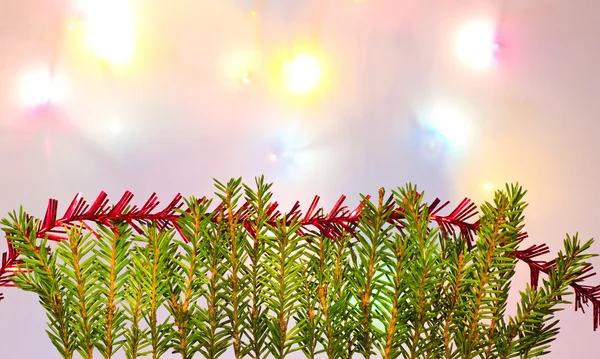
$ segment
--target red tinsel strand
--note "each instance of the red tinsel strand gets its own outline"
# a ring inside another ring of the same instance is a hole
[[[530,284],[533,289],[537,289],[539,280],[539,273],[540,273],[539,269],[531,265],[529,266],[530,270]]]
[[[600,314],[600,303],[599,301],[595,301],[593,304],[593,327],[595,332],[597,329],[600,323],[599,324]]]

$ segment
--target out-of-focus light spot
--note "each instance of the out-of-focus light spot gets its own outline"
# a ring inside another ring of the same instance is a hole
[[[254,49],[248,47],[248,48],[241,47],[235,51],[225,54],[219,61],[221,70],[224,75],[223,79],[227,85],[233,88],[239,88],[240,84],[245,85],[249,84],[252,80],[253,73],[257,67],[258,55]]]
[[[436,133],[435,134],[429,135],[425,143],[425,150],[428,155],[433,155],[437,154],[442,150],[443,146],[443,139],[440,134]]]
[[[257,15],[257,12],[255,11],[251,11],[250,14],[253,18],[254,17]]]
[[[299,94],[305,94],[315,89],[322,79],[322,71],[321,66],[318,61],[314,56],[306,54],[298,54],[289,62],[284,65],[284,80],[288,88],[293,92]]]
[[[87,42],[89,50],[94,53],[97,57],[105,60],[114,65],[119,66],[126,64],[133,56],[135,45],[133,18],[132,12],[127,0],[85,0],[82,5],[85,16],[87,28]]]
[[[457,55],[464,63],[476,69],[484,69],[489,68],[496,63],[496,57],[499,47],[496,37],[496,29],[492,22],[475,22],[467,25],[460,30],[456,45]]]
[[[428,120],[433,129],[448,141],[453,144],[460,145],[464,143],[468,137],[469,130],[466,116],[457,108],[450,106],[438,106],[433,109],[429,115],[429,119]]]
[[[113,133],[114,134],[119,134],[123,132],[123,127],[119,122],[115,121],[111,123],[110,123],[108,127],[109,131]]]
[[[60,81],[56,77],[51,75],[49,71],[37,71],[39,72],[31,73],[23,78],[20,88],[20,97],[22,102],[27,106],[35,107],[40,106],[47,105],[51,103],[55,103],[63,98],[64,94],[64,89]]]
[[[493,186],[491,183],[488,183],[484,185],[484,190],[489,192],[490,191],[492,190]]]
[[[250,82],[250,73],[248,72],[244,72],[242,76],[241,80],[243,84],[249,84]]]
[[[291,126],[286,128],[278,130],[276,135],[267,153],[267,158],[269,162],[280,164],[285,166],[293,164],[293,163],[298,151],[298,131],[296,127]]]

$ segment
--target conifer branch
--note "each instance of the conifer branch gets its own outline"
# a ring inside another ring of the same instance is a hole
[[[265,250],[265,239],[267,232],[266,224],[276,208],[270,204],[271,194],[269,190],[272,185],[264,183],[264,176],[255,179],[256,189],[244,185],[245,199],[249,205],[247,219],[244,226],[251,239],[247,243],[250,264],[246,274],[250,289],[250,315],[246,317],[246,322],[248,341],[247,347],[243,350],[253,359],[262,359],[266,357],[268,349],[266,345],[268,330],[263,296],[264,286],[261,279],[266,273],[263,257]]]
[[[355,351],[369,355],[376,349],[387,358],[433,356],[456,357],[463,343],[465,357],[481,356],[487,358],[544,353],[557,330],[552,319],[553,308],[541,305],[560,300],[568,291],[547,289],[565,265],[561,258],[547,262],[537,259],[549,249],[543,244],[520,250],[516,248],[527,236],[519,225],[518,210],[507,210],[505,215],[491,212],[491,217],[502,217],[496,233],[485,219],[473,220],[478,208],[466,199],[447,215],[439,215],[448,204],[436,200],[427,206],[417,195],[411,208],[378,202],[376,208],[366,196],[352,212],[345,205],[343,195],[328,212],[318,207],[319,197],[315,196],[304,216],[298,201],[288,212],[279,212],[277,202],[271,202],[270,187],[259,180],[255,191],[244,187],[245,199],[241,200],[239,179],[235,189],[223,185],[221,203],[212,211],[203,201],[183,202],[179,194],[161,211],[155,193],[140,207],[131,204],[133,196],[129,191],[112,206],[103,191],[90,206],[78,194],[62,217],[57,217],[57,202],[51,199],[42,221],[32,221],[31,229],[18,235],[34,244],[22,248],[8,232],[8,249],[0,264],[0,286],[19,285],[22,289],[36,290],[48,312],[55,316],[49,335],[64,357],[72,357],[75,350],[91,358],[90,341],[108,358],[122,347],[130,359],[144,353],[146,332],[137,325],[139,318],[147,318],[153,357],[157,357],[168,348],[176,350],[186,359],[199,351],[206,357],[217,358],[232,344],[235,357],[247,356],[263,359],[270,353],[281,359],[304,343],[307,356],[316,352],[315,342],[322,345],[329,358],[350,358]],[[69,249],[69,232],[80,228],[98,239],[106,281],[101,295],[107,302],[97,331],[91,324],[86,299],[92,295],[82,280],[83,260],[74,260],[78,249],[71,246],[69,251],[47,251],[47,241],[60,241],[58,248]],[[592,307],[594,331],[600,323],[600,287],[582,283],[595,273],[587,262],[562,279],[573,289],[575,310]],[[512,323],[504,323],[505,298],[516,261],[526,262],[530,269],[531,290],[525,293],[520,314]],[[115,244],[113,225],[146,236],[149,226],[166,235],[163,257],[139,245],[126,234]],[[436,247],[427,252],[425,245],[438,229],[442,248],[464,245],[465,250],[457,253],[458,267],[439,269],[446,259],[434,259]],[[421,230],[414,237],[421,253],[405,248],[395,255],[409,230]],[[152,320],[153,312],[166,305],[174,329]],[[474,282],[475,304],[465,311],[463,299]],[[547,326],[531,326],[524,332],[513,329],[533,319]],[[57,290],[37,282],[41,277],[63,285]],[[130,275],[155,279],[136,284]],[[468,327],[460,333],[459,323],[466,318]],[[411,285],[400,273],[413,273]],[[308,257],[314,255],[313,267],[305,265]],[[173,245],[175,232],[184,241]],[[47,267],[34,266],[43,257]],[[135,300],[151,300],[137,307]],[[420,227],[409,221],[420,217]],[[284,228],[288,244],[281,243]],[[133,290],[118,290],[131,283]],[[169,272],[170,280],[157,280]],[[539,285],[541,272],[548,278]],[[268,277],[280,279],[268,284]],[[197,302],[206,300],[206,309]],[[431,336],[431,344],[421,338]],[[405,306],[409,297],[412,307]],[[192,207],[199,204],[192,216]]]
[[[96,302],[98,294],[94,287],[94,283],[96,279],[96,257],[93,253],[93,247],[94,243],[89,240],[90,234],[84,235],[81,227],[74,227],[68,233],[68,241],[62,241],[56,251],[63,262],[59,267],[64,276],[64,287],[71,292],[77,303],[74,313],[75,320],[77,324],[74,331],[74,334],[78,341],[75,348],[84,359],[92,359],[95,345],[96,337],[98,314]]]

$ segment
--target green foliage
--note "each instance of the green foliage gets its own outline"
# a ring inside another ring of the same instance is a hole
[[[265,292],[262,280],[267,274],[264,256],[265,252],[265,239],[268,234],[267,222],[269,218],[269,210],[272,195],[270,189],[272,185],[265,183],[263,177],[255,179],[256,189],[244,185],[245,200],[248,205],[247,224],[250,229],[247,242],[248,264],[245,268],[244,276],[249,290],[249,303],[248,314],[244,323],[246,330],[246,339],[244,350],[247,356],[253,359],[259,359],[266,358],[268,354],[267,342],[268,338],[268,329],[267,310],[265,306]]]
[[[261,177],[250,187],[238,179],[216,183],[217,208],[210,199],[190,197],[179,211],[175,229],[161,221],[144,223],[139,234],[132,233],[132,226],[126,221],[103,221],[93,228],[77,225],[67,228],[67,239],[55,245],[37,237],[41,222],[26,215],[22,209],[9,215],[1,223],[25,270],[14,275],[14,282],[22,289],[36,294],[47,313],[49,338],[63,358],[102,356],[107,359],[122,351],[128,359],[143,357],[159,358],[166,352],[178,353],[182,359],[198,357],[216,359],[230,354],[236,358],[283,358],[298,350],[307,358],[323,357],[348,359],[353,357],[414,358],[532,358],[545,355],[559,332],[556,314],[566,302],[570,285],[578,281],[588,264],[591,241],[581,243],[576,235],[567,237],[554,263],[554,268],[537,289],[528,286],[520,293],[515,316],[507,316],[508,298],[524,223],[525,191],[516,184],[496,193],[492,202],[481,205],[480,226],[473,249],[469,249],[465,238],[434,226],[423,195],[412,184],[397,189],[387,196],[382,188],[375,203],[363,197],[363,208],[353,230],[339,226],[335,239],[303,227],[301,215],[274,213],[271,186]]]
[[[78,306],[71,292],[64,286],[65,276],[57,264],[58,252],[50,252],[46,239],[37,240],[37,230],[40,222],[27,216],[22,208],[17,212],[10,214],[8,218],[2,220],[3,229],[7,235],[7,239],[13,244],[14,250],[21,254],[21,259],[25,271],[19,272],[12,278],[15,284],[26,291],[30,291],[38,295],[41,304],[46,311],[48,320],[47,333],[52,343],[63,358],[71,359],[76,349],[76,331],[83,331],[78,325],[76,318],[76,307]]]
[[[95,244],[91,239],[91,233],[84,234],[81,227],[75,227],[68,231],[68,240],[61,242],[55,252],[61,260],[57,265],[64,278],[63,282],[64,289],[77,304],[72,309],[71,319],[77,322],[77,330],[72,332],[75,338],[75,350],[84,358],[92,358],[95,345],[95,338],[100,328],[100,308],[102,301],[98,301],[99,289],[96,284],[100,273],[96,271],[96,256],[92,255]]]
[[[95,265],[91,270],[95,272],[96,277],[94,286],[98,293],[98,304],[101,314],[99,318],[98,340],[96,342],[96,347],[105,359],[111,358],[114,352],[118,351],[124,343],[124,334],[127,320],[122,303],[125,299],[127,284],[130,274],[127,270],[130,259],[129,253],[131,230],[125,222],[99,225],[98,231],[100,238],[96,241],[93,256],[90,260],[95,261]],[[143,279],[147,276],[138,276]]]
[[[172,279],[168,281],[169,289],[168,308],[174,323],[172,338],[175,353],[180,353],[182,358],[186,359],[191,358],[199,349],[198,344],[206,329],[202,324],[196,326],[196,318],[202,318],[199,323],[205,322],[207,317],[207,310],[199,305],[199,300],[207,295],[206,286],[208,282],[207,269],[204,260],[207,256],[207,248],[202,240],[206,234],[204,229],[208,227],[211,221],[210,217],[202,218],[201,216],[208,211],[211,202],[203,200],[199,201],[193,197],[185,203],[190,212],[182,211],[181,230],[189,241],[180,243],[181,252],[176,254],[172,259],[169,273]]]

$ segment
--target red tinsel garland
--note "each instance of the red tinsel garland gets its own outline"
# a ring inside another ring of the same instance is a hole
[[[121,220],[126,222],[135,230],[141,233],[140,224],[156,223],[159,228],[174,227],[185,241],[186,239],[178,225],[177,220],[180,215],[177,211],[183,207],[182,195],[178,194],[163,210],[153,213],[160,203],[154,192],[141,208],[129,205],[134,196],[128,190],[114,206],[109,206],[106,192],[101,192],[92,205],[87,204],[80,194],[75,197],[62,218],[57,219],[58,200],[50,199],[46,213],[37,232],[38,238],[46,238],[53,241],[65,240],[66,229],[78,223],[83,225],[98,237],[94,230],[84,222],[88,221],[110,226],[112,221]],[[323,208],[316,210],[320,197],[316,195],[302,220],[301,232],[312,226],[324,235],[333,239],[342,234],[341,229],[352,232],[364,205],[362,201],[352,212],[343,203],[346,197],[342,195],[332,209],[326,214]],[[477,206],[468,199],[464,199],[450,214],[443,216],[437,214],[450,203],[440,204],[441,200],[437,199],[428,206],[431,221],[436,223],[445,234],[453,234],[457,231],[466,239],[468,248],[472,248],[475,234],[479,227],[479,221],[472,223],[466,222],[477,214]],[[593,312],[593,327],[596,331],[600,323],[600,286],[587,286],[579,283],[595,274],[591,265],[585,268],[582,275],[572,286],[575,293],[575,310],[581,309],[592,304]],[[549,253],[549,247],[545,244],[532,246],[524,250],[517,250],[513,256],[530,267],[530,278],[532,287],[537,288],[540,272],[547,274],[554,269],[555,260],[545,262],[534,258]],[[10,278],[11,274],[20,270],[18,255],[8,240],[8,251],[3,253],[0,271],[0,287],[10,287],[14,285]],[[278,202],[273,202],[267,211],[268,221],[271,225],[283,218],[290,222],[300,219],[302,215],[298,201],[290,211],[283,214],[277,210]],[[237,221],[243,222],[250,235],[255,236],[254,229],[247,218],[249,204],[245,203],[234,215]],[[388,221],[400,227],[398,221],[403,218],[403,210],[396,207]],[[221,209],[221,204],[212,212],[205,215],[215,219]],[[521,241],[528,237],[523,232],[517,240]],[[206,196],[198,201],[207,201]],[[5,298],[0,292],[0,301]]]

